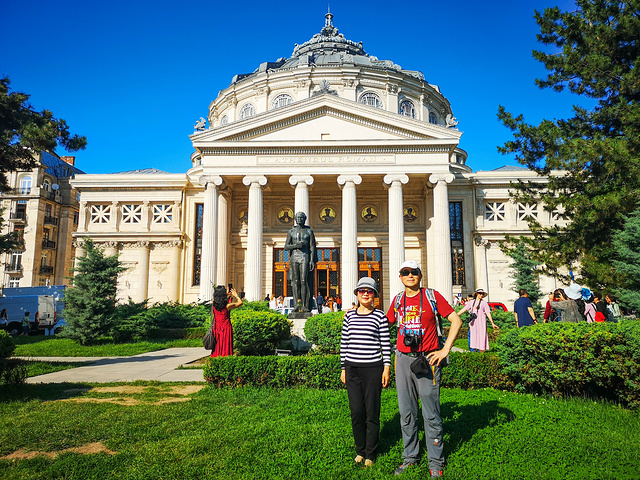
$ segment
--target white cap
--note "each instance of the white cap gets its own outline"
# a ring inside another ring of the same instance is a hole
[[[413,269],[421,270],[419,265],[416,261],[410,260],[407,261],[403,262],[401,266],[400,267],[400,271],[401,271],[406,268]]]

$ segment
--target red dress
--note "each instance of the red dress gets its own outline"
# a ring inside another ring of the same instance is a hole
[[[233,355],[233,333],[229,310],[225,308],[221,311],[212,307],[212,312],[214,320],[214,332],[216,339],[216,344],[215,348],[212,352],[210,357],[217,357]]]

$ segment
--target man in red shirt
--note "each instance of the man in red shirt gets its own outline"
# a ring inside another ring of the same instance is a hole
[[[422,412],[426,433],[425,437],[431,478],[441,477],[444,467],[443,442],[443,429],[440,414],[440,395],[441,363],[448,355],[462,323],[458,315],[440,293],[434,290],[431,298],[421,286],[422,274],[418,263],[413,261],[405,261],[400,268],[400,278],[406,290],[397,295],[391,303],[387,316],[390,323],[398,322],[397,352],[395,369],[401,428],[403,439],[403,464],[393,472],[398,475],[419,461],[418,418],[418,397],[422,404]],[[437,311],[441,316],[449,319],[451,326],[448,337],[443,347],[439,350],[436,320],[430,299],[435,300]],[[427,365],[423,372],[414,373],[410,365],[422,356],[426,357]]]

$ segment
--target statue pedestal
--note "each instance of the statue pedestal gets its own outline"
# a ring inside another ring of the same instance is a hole
[[[307,319],[313,315],[309,312],[291,312],[288,317],[292,324],[291,332],[292,336],[291,340],[294,346],[298,350],[299,350],[313,346],[306,339],[304,332],[304,327]]]
[[[289,313],[288,317],[290,320],[299,319],[305,319],[305,320],[309,318],[314,315],[310,312],[293,312]]]

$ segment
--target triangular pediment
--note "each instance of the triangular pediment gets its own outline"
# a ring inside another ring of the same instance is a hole
[[[270,142],[293,141],[310,141],[329,140],[334,141],[409,140],[444,140],[448,142],[460,139],[461,132],[371,107],[331,95],[324,95],[303,100],[282,108],[266,112],[254,117],[191,135],[195,148],[211,146],[218,142],[239,142],[266,141]]]

